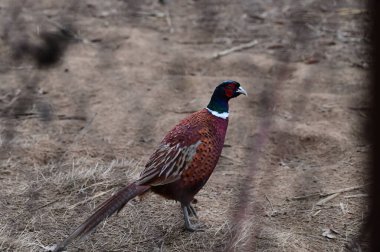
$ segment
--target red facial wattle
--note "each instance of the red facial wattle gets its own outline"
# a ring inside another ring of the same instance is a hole
[[[225,92],[227,97],[231,98],[233,95],[233,90],[231,89],[226,89]]]
[[[231,84],[229,84],[225,89],[225,93],[227,97],[231,98],[233,95],[235,87],[235,85]]]

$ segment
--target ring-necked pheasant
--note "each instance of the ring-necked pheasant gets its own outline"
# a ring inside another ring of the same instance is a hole
[[[190,204],[198,192],[206,183],[214,169],[220,156],[224,143],[225,136],[228,124],[228,104],[229,100],[242,94],[247,95],[246,91],[235,81],[225,81],[216,87],[216,88],[207,107],[186,117],[169,132],[162,141],[157,149],[151,156],[140,176],[138,180],[120,190],[99,206],[96,211],[53,251],[61,251],[74,239],[87,234],[106,218],[121,210],[129,200],[150,190],[166,198],[178,201],[181,203],[184,216],[185,228],[190,231],[195,231],[196,229],[191,223],[189,219],[189,215],[197,216],[195,210]]]

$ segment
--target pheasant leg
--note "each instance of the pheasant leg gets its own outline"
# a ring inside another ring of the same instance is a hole
[[[204,231],[205,230],[201,228],[197,228],[200,226],[191,223],[189,217],[189,211],[193,211],[188,209],[192,209],[194,210],[193,214],[196,213],[194,208],[188,205],[182,205],[182,208],[184,216],[185,225],[185,229],[191,232],[199,231],[200,232]]]
[[[187,206],[186,206],[190,217],[196,217],[198,219],[197,213],[194,207],[190,204]]]

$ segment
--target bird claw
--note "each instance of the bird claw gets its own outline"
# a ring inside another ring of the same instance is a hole
[[[205,232],[205,228],[204,230],[203,225],[199,224],[191,224],[188,226],[187,227],[185,222],[185,230],[189,231],[190,232]]]
[[[53,245],[46,250],[49,252],[61,252],[66,251],[66,249],[63,245],[62,247],[62,244],[55,244]]]
[[[201,225],[199,225],[191,224],[189,217],[189,215],[193,215],[194,217],[198,218],[198,217],[194,208],[189,204],[187,205],[182,205],[183,213],[184,214],[185,228],[187,231],[194,232],[201,232],[206,231],[203,229],[198,227]]]

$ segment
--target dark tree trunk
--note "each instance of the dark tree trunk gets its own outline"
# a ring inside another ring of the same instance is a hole
[[[371,115],[368,122],[369,128],[369,140],[372,146],[370,170],[370,177],[372,178],[371,189],[370,213],[368,227],[371,251],[376,252],[380,252],[380,169],[380,94],[380,14],[380,0],[371,0],[369,4],[369,8],[372,19],[371,29],[372,43],[372,48],[370,48],[370,54],[372,58],[371,87],[373,109],[371,111]]]

